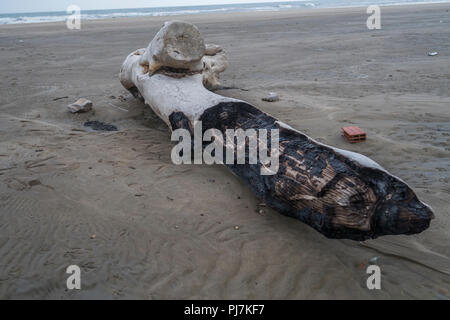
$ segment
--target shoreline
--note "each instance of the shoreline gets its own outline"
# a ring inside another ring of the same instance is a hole
[[[188,18],[196,19],[209,18],[204,20],[210,20],[218,17],[223,18],[231,16],[238,18],[250,17],[257,18],[256,16],[264,17],[270,15],[284,15],[287,17],[308,15],[336,13],[337,10],[345,13],[358,12],[362,9],[366,9],[368,6],[347,6],[345,7],[315,8],[294,9],[290,10],[268,11],[237,12],[217,13],[204,13],[157,16],[125,17],[81,20],[82,24],[123,21],[126,22],[132,21],[153,20],[159,21],[176,20],[179,18],[189,20]],[[450,5],[450,2],[421,3],[380,5],[380,9],[386,9],[390,12],[394,12],[397,10],[395,9],[402,10],[412,7],[427,9],[428,8],[435,8],[439,7],[446,8]],[[44,22],[23,23],[11,24],[0,24],[0,31],[2,27],[20,26],[36,26],[40,25],[45,26],[65,25],[66,21]],[[364,14],[368,17],[368,16],[364,10]]]

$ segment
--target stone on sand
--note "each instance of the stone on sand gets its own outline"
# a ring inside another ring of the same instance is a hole
[[[93,105],[93,104],[90,100],[83,98],[81,98],[74,103],[69,105],[68,106],[69,111],[73,113],[87,112],[91,110]]]
[[[261,100],[269,102],[274,102],[279,101],[279,97],[277,93],[273,92],[270,92],[266,97]]]

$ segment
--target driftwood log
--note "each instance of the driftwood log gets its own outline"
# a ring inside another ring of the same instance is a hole
[[[285,215],[298,219],[330,238],[342,238],[361,240],[387,235],[419,233],[428,228],[433,215],[431,208],[420,201],[407,184],[389,173],[372,160],[362,155],[322,144],[243,101],[218,95],[208,90],[218,86],[219,73],[227,69],[226,53],[218,46],[206,45],[199,31],[194,25],[178,21],[166,22],[147,48],[135,51],[126,58],[120,73],[120,81],[135,97],[143,100],[173,130],[184,128],[193,133],[194,122],[201,120],[203,132],[214,127],[224,133],[226,129],[279,129],[279,171],[273,175],[261,175],[262,163],[252,164],[226,164],[229,169],[247,183],[256,195],[270,207]]]

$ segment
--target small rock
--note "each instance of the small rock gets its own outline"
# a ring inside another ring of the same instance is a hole
[[[434,56],[438,55],[438,52],[428,52],[428,56]]]
[[[39,185],[41,185],[41,184],[40,180],[34,179],[36,180],[32,180],[28,182],[28,185],[31,187]]]
[[[91,110],[93,105],[93,104],[91,101],[84,98],[81,98],[74,103],[69,105],[68,106],[69,111],[73,113],[83,112],[87,112]]]
[[[267,97],[261,99],[264,101],[270,102],[274,102],[279,101],[279,97],[277,93],[273,92],[270,92]]]
[[[95,239],[96,237],[96,235],[94,234],[92,235],[91,235],[90,239]]]
[[[239,230],[240,228],[240,227],[236,225],[234,228],[235,230]]]

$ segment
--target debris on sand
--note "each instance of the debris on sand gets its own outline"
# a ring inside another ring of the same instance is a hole
[[[62,97],[58,97],[53,99],[53,101],[56,101],[69,98],[68,96],[64,96]]]
[[[31,187],[41,185],[41,184],[40,180],[36,179],[34,180],[32,180],[28,182],[28,185]]]
[[[367,136],[366,132],[365,132],[360,128],[356,126],[351,126],[347,127],[343,127],[342,130],[342,135],[351,143],[357,143],[366,140]]]
[[[273,92],[271,92],[264,98],[262,98],[263,101],[270,102],[274,102],[279,101],[279,97],[277,93]]]
[[[93,104],[91,101],[84,98],[81,98],[74,103],[69,105],[68,106],[69,111],[73,113],[86,112],[90,111],[92,108]]]
[[[118,131],[118,129],[116,126],[98,121],[94,120],[96,121],[88,121],[84,123],[85,128],[86,127],[89,127],[94,130],[97,131]]]
[[[127,101],[127,98],[122,95],[119,95],[118,99],[122,102],[123,102]]]

